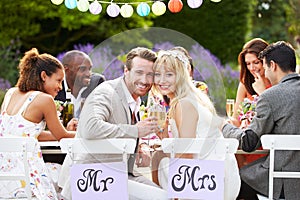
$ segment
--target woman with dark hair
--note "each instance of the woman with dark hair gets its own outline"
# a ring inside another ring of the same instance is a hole
[[[62,64],[54,57],[48,54],[39,54],[37,50],[34,48],[24,54],[26,55],[21,59],[19,66],[19,78],[16,87],[9,89],[5,96],[4,100],[1,107],[0,122],[0,137],[30,137],[48,140],[59,140],[65,137],[75,137],[76,121],[73,120],[68,124],[67,131],[60,122],[58,116],[54,99],[57,94],[62,88],[62,82],[64,78],[64,70]],[[54,186],[49,175],[49,172],[45,164],[42,156],[40,147],[36,139],[34,154],[28,155],[28,159],[30,174],[30,185],[32,194],[35,198],[43,200],[50,199],[58,199]],[[0,198],[20,198],[25,196],[24,183],[21,181],[0,181]],[[20,154],[16,153],[0,153],[0,171],[8,173],[18,173],[22,168],[19,164],[22,158]],[[49,131],[44,131],[46,123]],[[54,168],[59,166],[52,165]]]
[[[254,97],[260,95],[263,91],[271,86],[269,79],[265,77],[265,69],[264,71],[262,60],[259,59],[259,53],[265,49],[269,44],[261,38],[254,38],[246,43],[243,48],[238,57],[238,61],[240,66],[240,80],[239,85],[237,91],[236,99],[233,116],[231,120],[233,124],[241,128],[246,128],[250,122],[245,119],[242,122],[239,118],[241,107],[241,105],[245,98],[248,98],[252,102],[254,101]],[[236,155],[237,160],[240,168],[253,161],[265,155],[259,155]]]
[[[258,57],[259,53],[267,47],[268,43],[262,39],[258,38],[254,38],[246,43],[243,48],[238,57],[238,61],[240,66],[240,80],[237,91],[236,97],[236,101],[234,109],[233,118],[234,124],[239,126],[240,124],[238,119],[239,113],[239,108],[245,97],[249,99],[253,101],[253,95],[259,95],[267,88],[271,87],[270,81],[265,77],[264,70],[262,62]]]

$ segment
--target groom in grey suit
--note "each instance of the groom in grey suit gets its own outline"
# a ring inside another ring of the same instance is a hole
[[[260,137],[265,134],[300,135],[300,130],[299,126],[300,118],[300,78],[299,74],[295,73],[296,63],[295,51],[290,44],[280,41],[270,45],[260,53],[260,57],[263,61],[263,66],[265,70],[265,76],[272,82],[272,87],[263,92],[259,97],[256,109],[257,113],[250,125],[243,131],[230,124],[224,125],[222,130],[225,137],[233,137],[240,140],[240,144],[243,150],[249,152],[253,151],[260,146]],[[240,173],[242,181],[242,185],[238,199],[252,200],[257,199],[256,194],[258,193],[268,196],[268,184],[269,154],[267,156],[257,160],[240,169]],[[274,181],[274,199],[279,199],[279,197],[285,197],[285,199],[294,200],[300,199],[300,179],[282,179],[276,178]],[[275,158],[275,169],[285,171],[300,171],[300,151],[277,151]],[[258,77],[258,82],[261,77]]]
[[[139,122],[139,107],[141,103],[140,97],[146,95],[151,88],[154,76],[153,65],[156,58],[156,53],[146,48],[138,47],[131,50],[127,55],[124,71],[124,76],[104,82],[94,89],[92,93],[87,98],[82,109],[78,126],[76,137],[80,137],[88,139],[115,138],[133,138],[137,139],[136,154],[129,157],[128,164],[128,172],[129,183],[128,187],[129,193],[129,199],[167,199],[167,193],[151,181],[145,177],[140,175],[136,175],[133,171],[134,161],[138,167],[145,167],[150,165],[150,153],[141,148],[142,144],[138,144],[138,138],[145,137],[151,133],[159,131],[156,117],[149,117]],[[68,179],[65,168],[70,164],[66,159],[63,166],[59,183],[63,190],[61,194],[69,200],[70,194]],[[102,155],[96,158],[96,162],[100,160],[111,160],[116,157],[110,155]]]

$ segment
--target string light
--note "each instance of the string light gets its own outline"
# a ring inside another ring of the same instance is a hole
[[[166,11],[166,3],[161,0],[153,0],[141,2],[113,2],[113,0],[109,1],[93,0],[50,0],[55,5],[61,5],[64,1],[64,5],[69,9],[74,9],[77,7],[78,10],[82,12],[86,12],[88,11],[96,16],[102,12],[102,4],[109,4],[106,9],[106,13],[111,17],[116,17],[120,14],[122,17],[127,18],[131,17],[134,11],[132,5],[136,4],[137,6],[136,11],[138,15],[143,17],[149,15],[151,10],[155,16],[159,16],[163,15]],[[177,13],[181,11],[183,7],[183,4],[181,0],[168,0],[168,7],[169,11],[173,13]],[[187,4],[191,9],[199,8],[202,4],[204,0],[187,0]],[[209,0],[216,3],[221,2],[221,0]],[[150,10],[149,4],[152,5]],[[122,5],[120,9],[120,5]]]

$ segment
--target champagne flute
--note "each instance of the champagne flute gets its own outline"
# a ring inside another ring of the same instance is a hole
[[[234,110],[234,106],[235,100],[233,99],[227,99],[226,102],[226,112],[228,117],[232,117],[233,115]]]
[[[162,128],[164,127],[167,114],[166,113],[166,108],[162,105],[158,103],[156,103],[152,105],[148,108],[148,112],[149,116],[153,116],[157,117],[157,121],[159,129],[159,132],[162,133],[164,129]],[[155,135],[157,134],[155,133],[154,133]]]

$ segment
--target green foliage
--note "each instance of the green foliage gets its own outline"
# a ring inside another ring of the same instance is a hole
[[[139,27],[144,27],[151,26],[153,15],[146,17],[141,17],[136,14],[126,20],[120,16],[116,18],[109,17],[106,13],[106,8],[107,4],[103,4],[103,9],[100,15],[94,15],[88,12],[83,13],[76,9],[71,10],[66,8],[63,4],[58,6],[52,4],[50,0],[24,0],[20,1],[2,0],[0,2],[0,18],[5,20],[0,20],[0,46],[7,46],[13,38],[20,38],[22,45],[22,49],[27,50],[33,47],[37,47],[41,53],[44,52],[50,53],[55,55],[59,52],[65,51],[71,49],[74,44],[91,42],[90,43],[98,44],[107,38],[122,31]]]
[[[287,40],[288,42],[287,19],[286,10],[288,3],[288,1],[284,0],[275,0],[270,3],[266,0],[258,0],[257,6],[255,10],[254,11],[255,15],[253,15],[252,22],[253,20],[252,29],[252,36],[250,37],[259,37],[264,39],[269,42],[274,42],[280,40]]]
[[[0,89],[0,106],[1,106],[4,99],[5,94],[6,92]]]
[[[15,85],[17,81],[18,76],[18,72],[17,68],[19,61],[21,55],[20,54],[19,47],[20,49],[20,44],[18,40],[12,40],[9,46],[5,47],[0,47],[0,78],[2,78],[9,81],[11,85]]]
[[[156,18],[154,21],[154,26],[158,26],[171,29],[176,30],[189,36],[196,40],[203,46],[211,51],[215,55],[220,58],[222,63],[225,63],[235,61],[243,43],[245,42],[245,36],[249,31],[249,19],[247,19],[248,14],[251,9],[250,2],[252,1],[239,0],[229,1],[224,0],[219,3],[214,3],[210,1],[204,1],[201,7],[193,10],[186,5],[180,13],[174,14],[168,12],[164,16]]]

